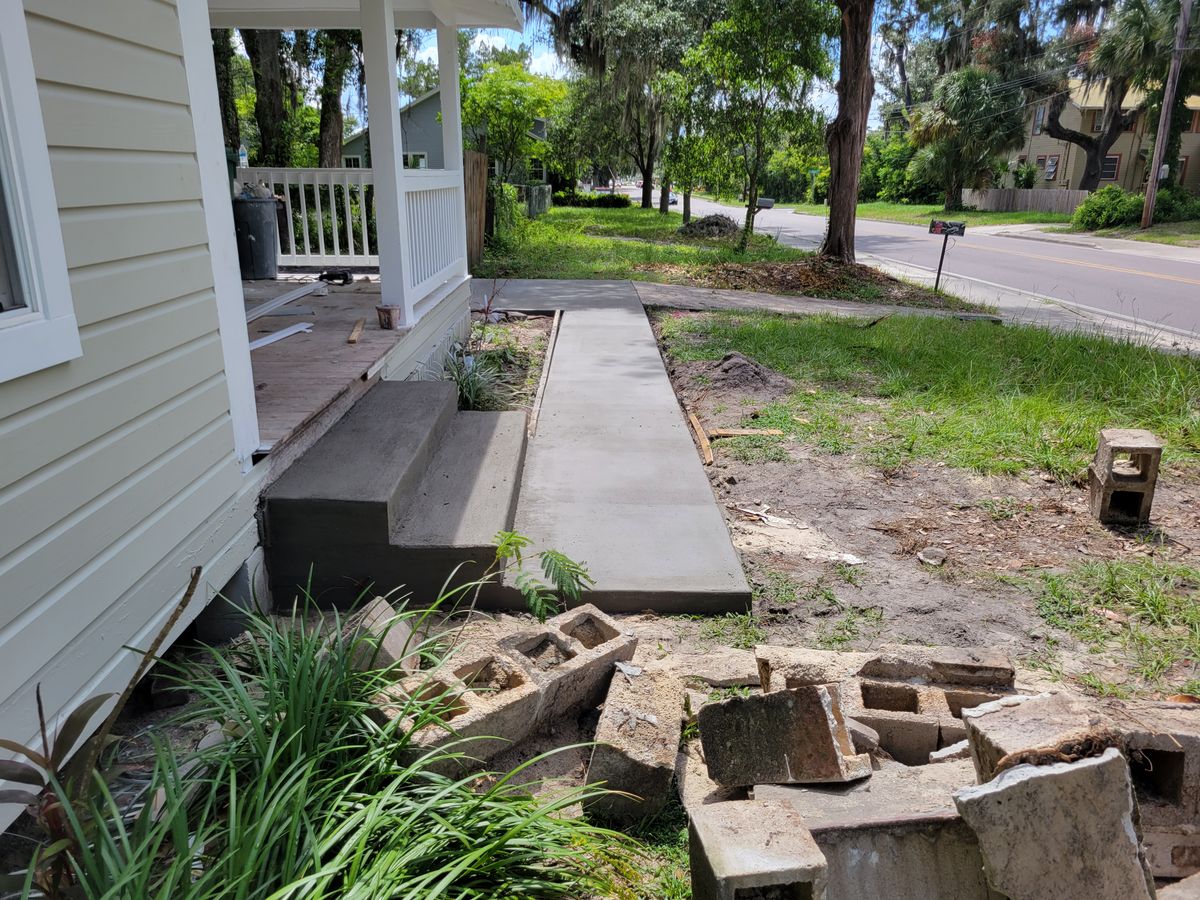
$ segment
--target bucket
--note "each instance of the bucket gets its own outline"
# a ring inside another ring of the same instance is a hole
[[[380,328],[384,330],[398,330],[401,326],[403,309],[401,306],[389,305],[381,305],[376,307]]]

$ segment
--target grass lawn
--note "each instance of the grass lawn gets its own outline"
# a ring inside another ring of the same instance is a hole
[[[663,336],[677,359],[715,360],[735,350],[793,378],[801,388],[784,402],[766,407],[754,423],[814,442],[829,452],[859,452],[888,470],[917,458],[934,459],[980,472],[1016,474],[1035,468],[1067,481],[1080,481],[1094,450],[1098,430],[1112,426],[1150,428],[1167,442],[1166,460],[1200,462],[1200,361],[1091,335],[1054,333],[1040,328],[908,316],[887,318],[870,328],[846,319],[720,311],[703,317],[662,319]]]
[[[1188,247],[1200,247],[1200,220],[1157,224],[1145,230],[1135,226],[1101,230],[1093,233],[1097,236],[1128,239]]]
[[[489,244],[475,276],[490,278],[628,279],[937,308],[974,308],[956,298],[903,282],[863,266],[843,266],[779,243],[770,235],[755,233],[745,254],[736,252],[736,238],[686,238],[677,233],[683,217],[675,211],[664,215],[655,210],[555,207],[535,221],[523,223],[515,232]]]
[[[969,210],[947,213],[940,204],[908,204],[877,201],[857,205],[858,218],[928,226],[931,219],[946,219],[956,221],[964,221],[970,226],[1004,225],[1008,224],[1069,223],[1072,216],[1065,214],[1031,211],[999,212],[984,212]],[[796,213],[824,216],[828,216],[828,207],[821,204],[798,204],[792,207]]]

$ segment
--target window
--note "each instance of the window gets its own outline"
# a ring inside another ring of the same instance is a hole
[[[1050,155],[1046,158],[1045,175],[1045,181],[1054,181],[1057,174],[1057,169],[1059,161],[1059,155]]]
[[[546,176],[544,163],[539,158],[530,158],[529,163],[529,178],[530,182],[545,182]]]
[[[1124,128],[1124,132],[1129,133],[1134,132],[1137,126],[1138,116],[1137,111],[1123,110],[1122,113],[1123,116],[1129,116],[1128,122]]]
[[[1036,107],[1034,113],[1032,135],[1039,135],[1043,133],[1047,109],[1044,104]]]
[[[1120,154],[1106,155],[1102,161],[1100,177],[1101,180],[1115,180],[1119,177],[1121,158]]]
[[[0,382],[77,358],[82,353],[72,302],[56,201],[22,0],[0,0],[0,20],[8,24],[0,30]]]
[[[362,157],[358,155],[343,156],[342,163],[344,168],[362,168]]]
[[[1188,163],[1190,157],[1186,156],[1179,158],[1178,165],[1179,163],[1177,183],[1182,185],[1186,179]]]
[[[405,153],[403,157],[404,161],[404,168],[411,169],[428,169],[427,154],[424,152],[416,152],[414,153]]]
[[[1047,159],[1045,155],[1040,155],[1036,157],[1036,165],[1040,170],[1045,168]]]
[[[1098,133],[1102,131],[1103,115],[1103,111],[1099,110],[1091,112],[1092,120],[1091,132]]]

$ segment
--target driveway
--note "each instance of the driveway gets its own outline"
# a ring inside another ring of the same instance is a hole
[[[1004,291],[1050,299],[1087,311],[1191,335],[1200,334],[1200,251],[1138,242],[1094,238],[1061,240],[1042,232],[1032,235],[1027,230],[969,229],[965,238],[951,239],[943,274],[950,277],[950,290],[993,304]],[[896,273],[923,280],[936,270],[941,241],[922,227],[860,219],[857,224],[856,245],[860,261],[878,263]],[[787,245],[808,249],[818,246],[825,231],[825,218],[776,209],[763,211],[756,219],[756,229],[776,236]],[[693,215],[722,212],[741,220],[745,209],[693,198]]]

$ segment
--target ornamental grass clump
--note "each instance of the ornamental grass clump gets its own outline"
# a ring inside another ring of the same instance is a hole
[[[213,648],[173,676],[197,698],[183,713],[182,723],[222,723],[222,737],[192,754],[182,754],[159,740],[152,767],[134,801],[120,798],[97,773],[94,790],[75,802],[61,797],[72,838],[68,873],[54,893],[36,890],[33,868],[14,887],[20,895],[95,898],[404,898],[547,898],[615,895],[610,872],[626,869],[633,843],[570,814],[597,789],[564,790],[550,797],[536,797],[517,780],[536,759],[511,772],[444,776],[446,757],[471,756],[468,740],[435,750],[418,749],[411,736],[423,726],[445,724],[445,698],[399,699],[399,713],[382,724],[370,699],[397,680],[398,671],[355,668],[367,638],[315,626],[316,611],[307,608],[282,618],[254,617],[249,638],[230,648]],[[433,644],[417,648],[433,666],[420,674],[434,680],[444,664]]]

